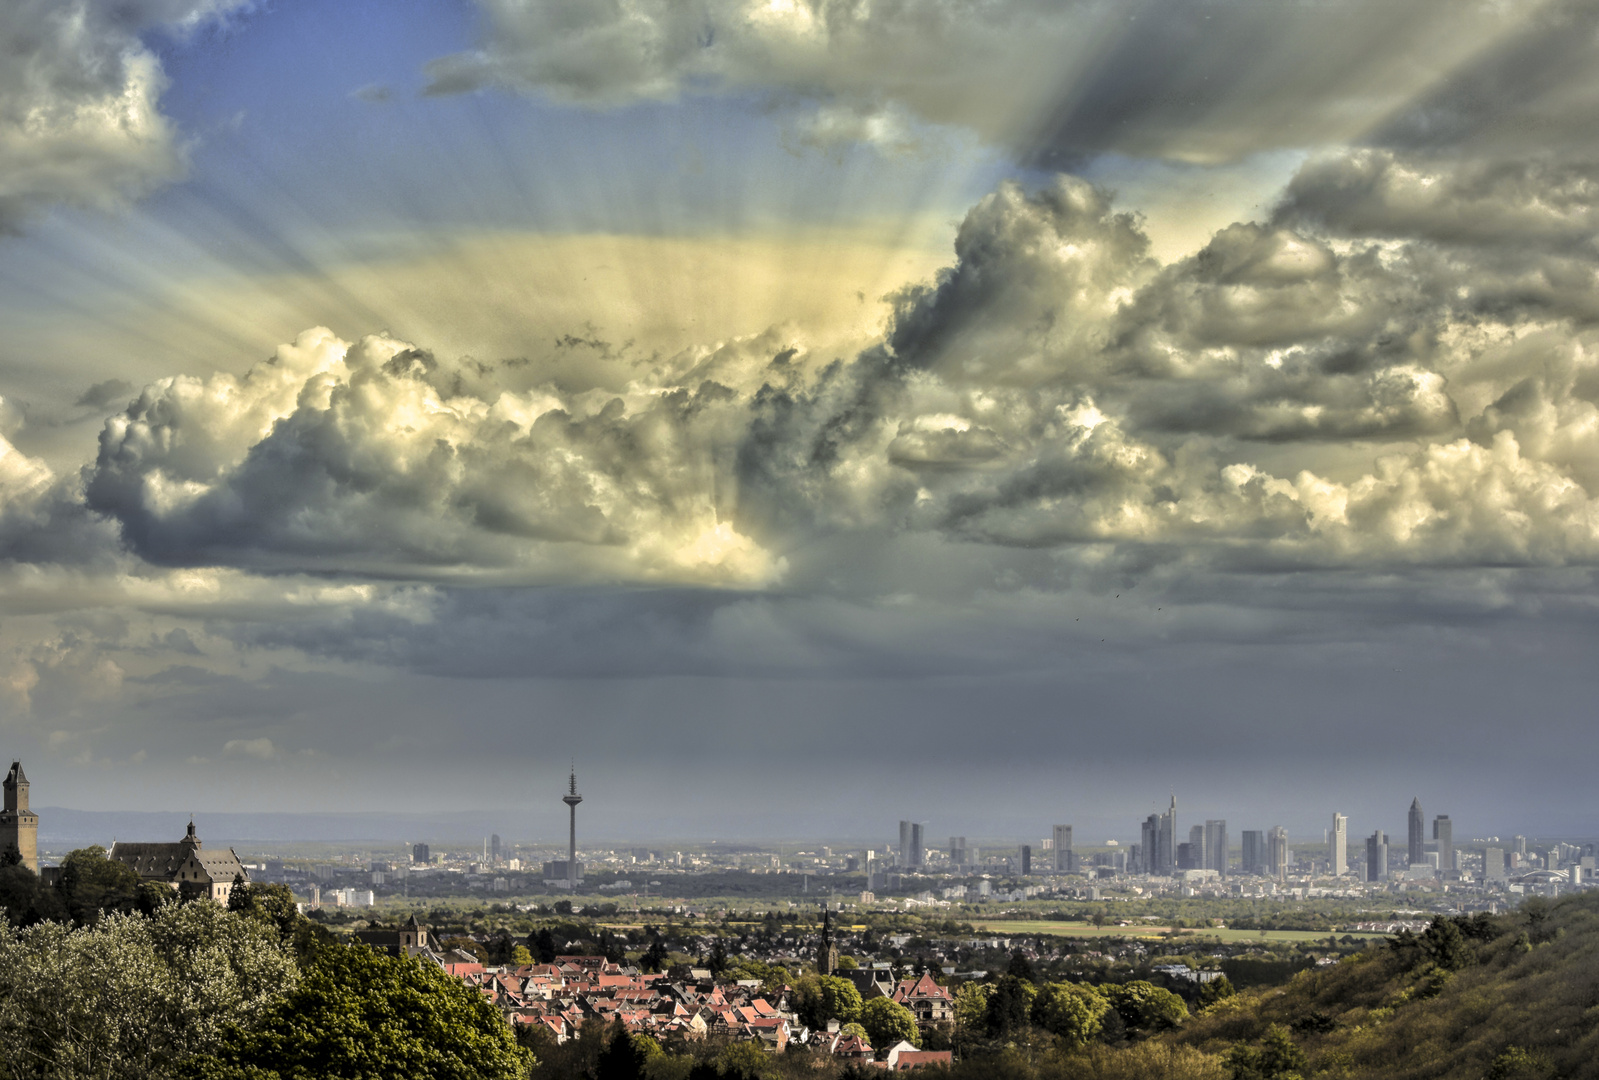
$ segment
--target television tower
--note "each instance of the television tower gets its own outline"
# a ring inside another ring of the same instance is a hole
[[[575,819],[576,807],[582,800],[582,796],[576,792],[575,767],[571,773],[569,781],[569,792],[562,799],[570,809],[569,858],[567,864],[568,887],[571,892],[575,894],[577,879],[576,846],[575,841]]]

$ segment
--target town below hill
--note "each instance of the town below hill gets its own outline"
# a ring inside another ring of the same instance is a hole
[[[71,852],[48,883],[17,862],[0,869],[0,1066],[19,1079],[90,1075],[221,1080],[368,1076],[692,1080],[856,1076],[881,1069],[1006,1080],[1161,1077],[1254,1080],[1326,1077],[1550,1078],[1583,1075],[1599,1057],[1599,896],[1528,897],[1515,909],[1369,920],[1365,933],[1308,930],[1298,940],[1182,934],[1168,915],[1153,934],[1106,919],[1018,919],[1004,935],[928,912],[844,915],[803,908],[652,912],[643,922],[596,911],[447,906],[388,921],[308,911],[283,884],[235,882],[225,899],[153,885],[96,848]]]

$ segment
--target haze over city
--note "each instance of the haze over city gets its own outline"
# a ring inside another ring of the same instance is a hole
[[[1413,797],[1466,838],[1593,836],[1599,469],[1597,7],[1589,2],[1383,3],[740,0],[597,2],[21,1],[0,12],[0,757],[25,761],[43,837],[65,812],[466,816],[515,840],[562,841],[568,769],[579,771],[586,835],[618,839],[831,837],[885,846],[902,818],[927,823],[929,837],[1035,838],[1071,821],[1082,844],[1129,843],[1175,792],[1185,819],[1316,838],[1343,812],[1352,843],[1378,829],[1401,835]]]

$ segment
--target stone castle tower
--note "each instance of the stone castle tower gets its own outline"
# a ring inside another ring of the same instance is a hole
[[[4,808],[0,815],[0,858],[14,849],[20,856],[21,862],[34,873],[38,872],[37,838],[38,816],[29,810],[29,784],[19,761],[14,761],[4,781]]]

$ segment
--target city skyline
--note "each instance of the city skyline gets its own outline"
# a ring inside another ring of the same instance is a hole
[[[1189,842],[1173,844],[1171,831],[1178,813],[1176,793],[1170,794],[1163,814],[1154,814],[1118,834],[1114,828],[1103,829],[1095,840],[1071,823],[1057,823],[1030,833],[950,835],[944,852],[952,863],[963,863],[966,853],[1020,845],[1035,845],[1044,867],[1051,872],[1068,872],[1061,855],[1077,848],[1094,849],[1119,846],[1125,850],[1147,849],[1152,836],[1156,861],[1168,869],[1174,869],[1185,850],[1194,868],[1221,869],[1216,852],[1239,852],[1242,868],[1271,855],[1263,840],[1249,838],[1266,836],[1282,828],[1280,822],[1294,817],[1281,814],[1273,815],[1273,827],[1230,832],[1227,818],[1210,818],[1189,826]],[[858,844],[867,850],[881,849],[883,857],[894,867],[917,868],[925,863],[930,846],[926,840],[929,822],[900,819],[896,836],[874,845],[871,831],[861,830],[785,837],[755,834],[722,833],[724,840],[783,842],[832,840]],[[540,843],[536,824],[531,832],[520,832],[513,815],[486,808],[458,811],[456,816],[472,816],[495,825],[480,837],[485,848],[500,849],[502,826],[515,843]],[[568,879],[578,871],[576,809],[584,799],[576,790],[575,769],[571,767],[560,797],[568,809],[566,843],[568,859],[560,864],[560,875]],[[1313,829],[1297,833],[1285,829],[1283,836],[1289,843],[1327,844],[1330,859],[1339,835],[1343,838],[1345,856],[1349,850],[1349,814],[1333,812],[1333,828],[1322,830],[1319,842]],[[1452,816],[1443,814],[1433,817],[1431,846],[1442,853],[1453,849],[1454,843]],[[711,835],[695,836],[634,830],[599,836],[605,840],[648,839],[709,840]],[[1526,832],[1479,830],[1480,835],[1467,836],[1463,842],[1475,844],[1505,842],[1503,835],[1525,839]],[[48,807],[43,834],[48,841],[51,837],[50,813],[65,813],[76,820],[111,817],[115,814],[88,814],[66,808]],[[1408,813],[1411,840],[1420,838],[1420,799],[1414,798]],[[148,822],[185,816],[175,813],[134,812],[127,819]],[[1407,864],[1417,864],[1429,842],[1423,839],[1407,849]],[[278,813],[265,816],[286,822],[295,818],[314,821],[322,815]],[[1587,838],[1586,832],[1562,835],[1550,834],[1547,839]],[[356,815],[371,820],[382,820],[385,814]],[[249,816],[224,813],[218,816],[236,820]],[[285,834],[284,840],[309,839]],[[537,820],[540,815],[535,811],[524,816]],[[21,762],[14,764],[13,771],[20,775]],[[1091,815],[1078,820],[1095,821],[1098,817]],[[1335,862],[1334,874],[1344,872]],[[425,815],[417,815],[412,821],[425,820]],[[1240,836],[1235,844],[1229,837]],[[193,811],[185,812],[192,820]]]
[[[585,828],[601,835],[845,835],[904,819],[947,834],[1123,838],[1153,816],[1163,858],[1270,828],[1312,835],[1347,813],[1351,849],[1378,829],[1408,858],[1412,797],[1459,835],[1583,835],[1599,817],[1592,643],[1599,604],[1599,212],[1597,3],[1340,2],[696,0],[692,2],[73,0],[0,9],[0,177],[0,751],[27,762],[39,808],[419,814],[541,807],[573,759],[585,762]],[[1184,816],[1159,835],[1170,791]]]

